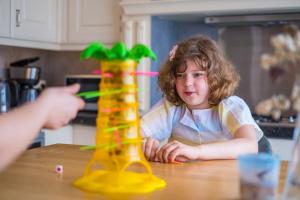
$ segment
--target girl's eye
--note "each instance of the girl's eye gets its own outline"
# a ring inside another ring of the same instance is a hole
[[[196,77],[200,77],[204,75],[204,73],[198,72],[199,73],[194,73],[193,76]]]
[[[175,74],[175,78],[182,78],[184,75],[180,73],[176,73],[178,74]]]

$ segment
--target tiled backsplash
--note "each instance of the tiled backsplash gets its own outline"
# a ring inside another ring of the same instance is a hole
[[[80,61],[80,52],[70,51],[54,51],[35,49],[24,48],[4,46],[0,45],[0,77],[1,79],[5,78],[5,68],[8,68],[10,63],[20,59],[39,56],[40,60],[33,64],[41,67],[41,79],[46,80],[47,86],[58,86],[64,84],[64,79],[65,75],[72,74],[90,74],[94,69],[98,69],[99,65],[97,61],[91,59],[84,61]]]

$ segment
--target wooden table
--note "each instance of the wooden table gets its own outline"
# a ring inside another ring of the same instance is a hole
[[[183,199],[187,200],[194,199],[239,199],[239,181],[237,160],[204,161],[181,164],[173,164],[151,163],[151,165],[155,175],[164,179],[167,183],[166,187],[148,194],[125,196],[119,195],[107,196],[103,194],[87,194],[76,188],[71,185],[74,180],[81,177],[87,163],[91,159],[92,151],[81,151],[77,145],[67,145],[59,144],[30,150],[26,152],[13,164],[10,167],[0,174],[0,200],[26,199],[35,200],[89,199],[149,199]],[[283,189],[285,176],[287,169],[287,162],[282,162],[279,189],[280,194]],[[55,166],[60,164],[63,165],[64,173],[60,176],[54,172]]]

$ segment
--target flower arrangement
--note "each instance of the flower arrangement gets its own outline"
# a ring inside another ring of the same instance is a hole
[[[271,115],[275,119],[279,119],[282,112],[288,110],[292,106],[293,109],[298,112],[300,111],[300,33],[296,25],[288,25],[284,27],[284,33],[276,35],[271,38],[271,44],[274,50],[273,54],[263,54],[261,58],[261,66],[264,70],[268,71],[272,79],[274,80],[284,75],[290,75],[294,80],[294,85],[292,89],[291,95],[288,97],[282,94],[272,96],[271,98],[264,100],[257,105],[255,110],[257,114],[266,115]]]

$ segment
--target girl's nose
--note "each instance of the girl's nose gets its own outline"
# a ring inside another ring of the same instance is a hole
[[[187,74],[185,77],[185,86],[191,86],[193,83],[193,78],[189,75]]]

